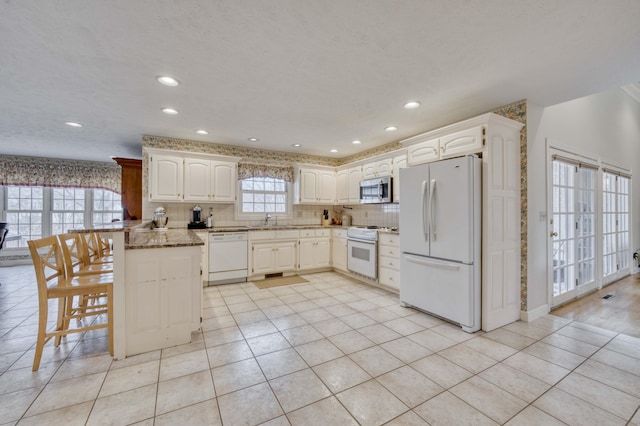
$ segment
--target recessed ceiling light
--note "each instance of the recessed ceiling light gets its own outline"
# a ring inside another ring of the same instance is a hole
[[[355,140],[351,142],[353,143],[351,144],[360,144],[363,142],[359,140]]]
[[[75,122],[72,122],[68,121],[70,122],[65,122],[65,124],[71,127],[83,127],[83,125],[79,123]]]
[[[390,132],[398,130],[398,127],[394,126],[388,126],[383,130]]]
[[[252,138],[248,138],[248,141],[252,142],[256,142],[260,140],[259,139],[254,137],[250,137]]]
[[[292,147],[296,147],[297,148],[303,146],[300,144],[296,143],[291,145]]]
[[[175,109],[171,108],[162,108],[162,110],[161,111],[166,114],[173,115],[179,114],[177,113],[179,112]]]
[[[172,77],[168,76],[161,76],[157,77],[158,82],[166,86],[174,87],[179,85],[181,83],[180,82]]]
[[[196,133],[203,135],[207,135],[209,132],[205,130],[197,130]]]
[[[336,153],[339,151],[336,149],[331,149],[330,152],[332,153]]]
[[[421,103],[418,101],[410,101],[406,103],[405,102],[404,107],[406,109],[415,109],[421,106]]]

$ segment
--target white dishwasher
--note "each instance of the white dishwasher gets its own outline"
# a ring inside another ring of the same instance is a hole
[[[209,275],[208,277],[209,285],[215,285],[246,281],[248,274],[248,236],[247,232],[226,232],[222,233],[209,233]]]

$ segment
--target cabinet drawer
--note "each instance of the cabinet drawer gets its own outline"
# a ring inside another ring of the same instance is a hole
[[[400,282],[400,272],[396,270],[384,267],[379,267],[379,283],[399,290]]]
[[[380,256],[379,259],[379,266],[382,268],[391,268],[395,270],[400,270],[400,260],[397,258],[385,256]]]
[[[320,229],[315,229],[315,236],[318,237],[330,237],[331,233],[331,230],[329,229],[324,228]]]
[[[256,240],[272,240],[276,238],[276,231],[274,230],[268,230],[266,231],[250,231],[248,232],[248,236],[249,240],[255,241]]]
[[[400,250],[398,247],[392,246],[378,246],[378,253],[380,253],[380,256],[386,256],[395,258],[399,259],[400,257]]]
[[[347,229],[343,229],[333,228],[333,237],[336,238],[347,238]]]
[[[284,230],[277,230],[276,233],[276,238],[279,239],[298,239],[300,234],[298,230],[286,229]]]
[[[397,234],[393,234],[381,232],[379,234],[379,244],[382,245],[389,245],[399,247],[399,235]]]

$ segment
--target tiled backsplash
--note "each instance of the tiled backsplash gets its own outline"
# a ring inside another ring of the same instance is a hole
[[[374,225],[384,227],[397,227],[399,222],[399,204],[380,204],[363,206],[355,205],[350,209],[346,209],[341,206],[294,205],[292,217],[288,218],[281,216],[277,218],[277,224],[282,225],[320,225],[322,211],[327,208],[330,212],[329,216],[339,218],[344,214],[352,216],[352,225]],[[154,208],[161,206],[166,208],[169,219],[168,227],[177,228],[185,228],[192,219],[192,210],[196,203],[144,203],[145,210],[143,214],[145,218],[152,218]],[[198,205],[203,209],[201,214],[204,221],[209,214],[209,208],[212,207],[214,227],[228,226],[234,226],[257,225],[261,224],[262,220],[236,220],[235,204],[208,204],[204,203]],[[270,223],[275,224],[277,215],[272,215]]]

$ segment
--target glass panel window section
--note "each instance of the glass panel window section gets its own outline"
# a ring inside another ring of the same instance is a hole
[[[109,224],[115,221],[121,221],[123,217],[121,198],[120,194],[109,190],[99,189],[93,189],[93,196],[92,222],[94,226]]]
[[[16,248],[27,247],[27,241],[33,239],[40,239],[43,234],[44,187],[6,186],[5,189],[7,195],[6,200],[7,209],[6,212],[6,221],[9,225],[10,237],[15,237],[20,236],[19,239],[7,241],[3,246],[7,248]]]
[[[267,177],[253,177],[242,180],[240,185],[242,194],[240,198],[242,201],[241,213],[286,213],[288,200],[287,187],[286,182],[282,179]]]
[[[52,188],[51,231],[53,235],[65,233],[71,230],[85,227],[84,226],[85,196],[85,189],[81,188]]]

